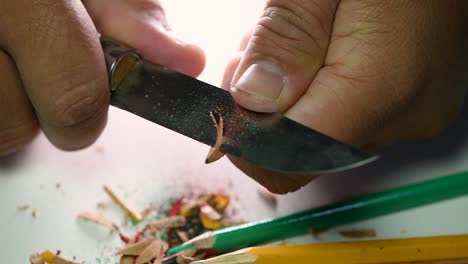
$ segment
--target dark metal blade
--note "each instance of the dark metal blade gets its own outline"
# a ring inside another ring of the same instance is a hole
[[[210,114],[211,110],[224,119],[224,136],[221,148],[223,152],[235,155],[267,169],[283,172],[303,174],[312,174],[334,172],[358,166],[376,159],[376,155],[362,151],[324,135],[289,119],[279,114],[263,114],[249,111],[236,104],[229,92],[161,66],[152,64],[140,58],[134,53],[123,53],[110,46],[116,44],[103,42],[103,46],[106,52],[107,60],[110,71],[112,93],[111,105],[133,113],[139,116],[213,147],[217,138],[216,128]],[[128,64],[115,59],[118,52],[121,56],[133,57],[133,63]],[[128,65],[118,72],[119,63]]]

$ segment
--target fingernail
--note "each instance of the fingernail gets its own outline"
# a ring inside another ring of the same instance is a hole
[[[286,79],[286,76],[280,66],[271,62],[257,62],[249,67],[237,82],[230,90],[237,95],[238,99],[243,106],[256,111],[269,112],[276,112],[278,107],[277,101],[284,87]]]

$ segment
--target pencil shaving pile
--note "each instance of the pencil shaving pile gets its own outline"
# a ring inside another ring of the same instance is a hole
[[[89,212],[78,213],[78,218],[97,224],[117,233],[125,246],[115,253],[120,259],[120,264],[160,264],[166,256],[165,252],[171,247],[179,245],[207,231],[244,223],[243,221],[234,221],[227,217],[226,209],[230,202],[230,198],[227,194],[215,193],[193,195],[189,198],[182,196],[175,200],[165,214],[156,214],[157,210],[149,207],[140,213],[128,206],[126,202],[109,188],[104,186],[104,190],[117,205],[124,211],[125,215],[131,218],[136,225],[144,224],[133,236],[127,236],[115,222],[101,214]],[[216,251],[204,250],[186,250],[176,255],[176,262],[180,264],[202,259],[216,255]],[[30,264],[75,264],[76,262],[68,261],[48,251],[30,256]]]

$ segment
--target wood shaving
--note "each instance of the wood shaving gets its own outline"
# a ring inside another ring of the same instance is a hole
[[[120,260],[120,264],[134,264],[135,258],[131,256],[122,256]]]
[[[130,222],[131,218],[128,214],[125,214],[124,217],[123,224],[124,226],[128,226]]]
[[[200,197],[186,201],[181,207],[179,212],[182,216],[186,216],[187,217],[195,214],[199,212],[200,207],[208,203],[208,201],[212,199],[213,195],[201,195]]]
[[[138,257],[135,262],[135,264],[141,264],[148,263],[154,259],[157,261],[154,263],[161,263],[165,251],[165,247],[162,241],[158,240],[153,240],[150,245],[148,245]]]
[[[177,235],[180,237],[183,242],[185,242],[189,240],[188,234],[185,232],[178,230],[176,230]]]
[[[78,263],[73,261],[67,260],[61,257],[57,256],[55,257],[53,262],[50,262],[50,264],[80,264]]]
[[[196,254],[197,250],[195,249],[187,249],[189,250],[184,250],[178,253],[176,258],[176,262],[179,264],[188,264],[192,262],[192,257]]]
[[[79,214],[78,213],[78,217],[82,219],[91,221],[95,223],[109,228],[112,230],[119,230],[118,226],[112,221],[103,216],[102,215],[89,212],[83,212]]]
[[[32,206],[28,205],[18,205],[16,208],[17,211],[19,212],[23,212],[27,210]]]
[[[214,112],[210,112],[210,115],[215,125],[217,132],[217,137],[216,141],[214,145],[210,150],[206,158],[205,162],[206,164],[211,163],[218,160],[222,157],[224,156],[224,154],[221,150],[221,146],[223,142],[224,132],[224,122],[222,117],[218,115],[219,119],[218,121],[216,118]]]
[[[156,231],[162,228],[176,228],[185,226],[187,222],[185,217],[180,215],[169,217],[168,217],[160,219],[148,224],[145,229],[152,231]]]
[[[212,256],[214,252],[210,252],[210,250],[190,249],[192,250],[186,250],[182,251],[177,255],[177,259],[176,260],[178,264],[187,264],[200,260],[205,259]],[[216,251],[214,255],[219,255]]]
[[[375,229],[352,229],[354,230],[344,231],[339,231],[339,234],[343,236],[343,237],[352,238],[359,238],[374,237],[378,234],[377,233]]]
[[[221,221],[219,220],[214,220],[203,214],[200,214],[200,219],[202,224],[205,229],[211,230],[215,230],[221,228]]]
[[[130,244],[124,248],[120,250],[116,253],[117,255],[134,256],[139,256],[143,251],[146,248],[155,240],[151,238],[140,241],[134,244]]]
[[[328,231],[329,229],[330,228],[325,228],[319,229],[311,228],[309,231],[312,236],[316,238],[322,234]]]
[[[230,202],[230,199],[228,195],[222,193],[218,193],[218,194],[213,195],[209,202],[217,211],[222,212],[226,209]]]
[[[157,211],[151,208],[147,208],[141,212],[141,215],[143,220],[149,217],[157,214]]]
[[[105,210],[109,207],[108,206],[106,203],[100,202],[96,204],[96,207],[101,210]]]
[[[44,264],[45,262],[41,255],[39,254],[32,254],[31,256],[30,254],[29,260],[31,264]]]
[[[142,220],[142,218],[141,214],[137,211],[129,207],[124,201],[121,197],[120,197],[114,192],[109,188],[107,186],[103,186],[104,191],[108,194],[109,197],[127,213],[134,221],[138,222]]]
[[[79,264],[79,263],[65,259],[47,250],[48,251],[45,251],[40,254],[35,254],[31,255],[29,259],[31,264],[46,264],[44,263],[51,264]]]
[[[262,199],[269,205],[272,207],[277,207],[277,202],[278,204],[277,197],[277,196],[265,188],[263,187],[259,187],[257,190],[257,192]]]
[[[213,207],[207,204],[206,204],[201,207],[200,208],[201,215],[202,214],[206,216],[212,220],[216,221],[220,221],[222,219],[222,215],[217,212]]]

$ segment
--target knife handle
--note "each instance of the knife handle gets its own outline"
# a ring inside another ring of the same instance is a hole
[[[109,82],[111,93],[117,90],[122,82],[125,78],[134,68],[139,60],[141,60],[141,56],[137,52],[135,49],[127,47],[125,45],[110,39],[102,38],[101,43],[103,50],[108,74],[109,78]]]

